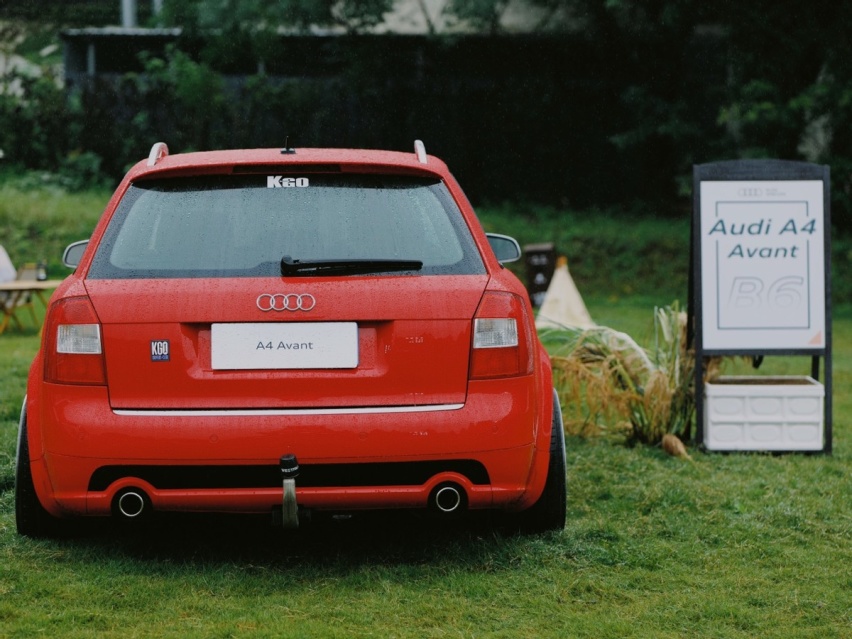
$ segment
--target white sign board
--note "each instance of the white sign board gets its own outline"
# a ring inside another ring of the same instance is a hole
[[[702,295],[703,350],[821,350],[826,346],[825,253],[823,182],[818,180],[798,181],[701,181],[700,186],[700,226]]]

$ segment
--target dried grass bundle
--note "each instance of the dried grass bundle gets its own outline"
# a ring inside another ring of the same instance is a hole
[[[554,383],[560,394],[560,400],[563,411],[563,420],[566,433],[581,436],[592,436],[615,432],[624,432],[629,426],[623,419],[629,405],[628,391],[622,387],[613,385],[610,379],[602,372],[607,366],[592,365],[590,361],[582,361],[578,358],[554,356],[551,360],[554,374]]]
[[[625,434],[632,440],[655,444],[660,442],[666,433],[675,433],[688,438],[694,407],[694,399],[692,391],[694,356],[686,350],[686,315],[675,305],[655,310],[655,341],[653,350],[645,351],[629,335],[604,327],[585,329],[544,329],[541,336],[551,350],[555,384],[560,394],[566,433],[578,435]]]

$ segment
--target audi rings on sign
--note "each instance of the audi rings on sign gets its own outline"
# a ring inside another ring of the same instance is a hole
[[[316,306],[316,300],[312,294],[260,294],[256,301],[257,307],[263,312],[275,311],[279,312],[284,311],[310,311]]]

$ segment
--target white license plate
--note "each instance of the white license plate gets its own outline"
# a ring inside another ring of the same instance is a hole
[[[262,323],[240,324],[213,324],[211,337],[212,368],[218,370],[301,369],[337,369],[356,368],[358,364],[358,335],[356,322],[319,322],[315,323]]]

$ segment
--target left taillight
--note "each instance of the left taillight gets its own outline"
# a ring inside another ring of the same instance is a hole
[[[477,310],[473,324],[469,379],[485,379],[526,375],[533,371],[532,345],[532,321],[524,301],[515,294],[500,292],[486,292]]]
[[[45,381],[61,384],[105,385],[105,366],[101,335],[101,327],[89,297],[82,296],[62,299],[51,305],[44,325],[45,335],[44,370]]]

